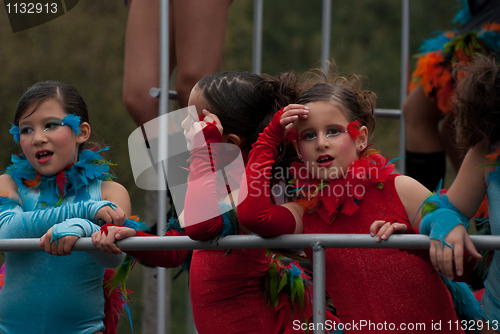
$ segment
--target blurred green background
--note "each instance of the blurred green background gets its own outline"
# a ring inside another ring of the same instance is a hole
[[[84,0],[68,13],[48,23],[17,33],[12,33],[5,7],[0,5],[0,140],[2,147],[0,151],[0,170],[4,171],[10,161],[10,154],[20,152],[8,131],[12,122],[17,101],[25,89],[37,82],[52,79],[66,82],[76,87],[84,98],[89,108],[92,127],[98,138],[111,147],[108,158],[118,165],[113,169],[119,180],[131,194],[134,214],[144,216],[144,192],[135,186],[129,162],[127,138],[136,127],[127,113],[122,102],[123,59],[125,33],[128,11],[121,0]],[[366,76],[366,85],[378,95],[380,108],[399,109],[401,22],[401,2],[397,0],[333,0],[332,21],[331,57],[336,61],[342,74],[356,73]],[[311,68],[320,66],[322,0],[264,0],[263,72],[271,75],[290,70],[301,73]],[[230,10],[223,70],[252,70],[253,0],[235,0]],[[457,0],[411,0],[411,22],[410,53],[415,54],[423,38],[427,38],[432,31],[453,28],[452,20],[458,4]],[[399,121],[394,119],[379,119],[374,139],[375,146],[391,159],[398,156],[399,134]],[[186,273],[173,282],[172,333],[184,333],[186,288]],[[128,288],[134,291],[130,305],[132,311],[135,333],[140,333],[141,291],[142,265],[137,264],[129,280]],[[126,318],[118,333],[131,333]],[[448,185],[454,175],[449,170],[447,180]],[[415,64],[413,58],[410,63],[411,70]]]

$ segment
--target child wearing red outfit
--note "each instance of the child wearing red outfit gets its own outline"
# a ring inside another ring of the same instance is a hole
[[[368,233],[375,219],[384,219],[383,229],[391,232],[405,230],[409,233],[415,233],[419,223],[418,208],[430,192],[419,183],[408,177],[392,173],[395,167],[376,151],[366,146],[374,127],[373,111],[376,103],[376,96],[372,91],[361,90],[361,81],[352,74],[346,78],[336,78],[333,83],[325,82],[316,84],[302,94],[297,103],[289,105],[278,112],[253,146],[246,169],[248,196],[238,205],[238,217],[243,227],[262,236],[272,236],[288,233]],[[441,333],[459,333],[463,331],[448,328],[448,323],[458,320],[449,292],[423,251],[410,251],[395,249],[331,249],[326,249],[326,289],[336,309],[345,332],[373,333],[381,331],[423,333],[433,332],[436,323],[441,323]],[[281,206],[271,205],[264,189],[268,187],[270,171],[277,154],[276,148],[284,139],[287,130],[287,139],[291,138],[301,163],[293,163],[291,169],[296,176],[295,185],[301,199]],[[312,258],[310,249],[305,253]]]
[[[164,236],[187,235],[196,240],[205,240],[226,234],[225,229],[232,226],[234,234],[247,234],[245,230],[239,228],[233,212],[220,214],[219,203],[223,202],[228,192],[217,187],[214,171],[224,166],[218,166],[223,155],[216,149],[217,143],[229,147],[239,147],[245,162],[251,145],[273,116],[275,111],[294,101],[299,96],[295,75],[285,74],[275,79],[269,79],[247,72],[224,72],[212,74],[203,79],[192,89],[188,104],[196,106],[198,114],[189,116],[182,124],[191,154],[190,173],[184,211],[179,220],[184,227],[169,231]],[[165,267],[177,267],[192,253],[190,269],[190,293],[194,319],[197,330],[200,334],[213,333],[293,333],[291,304],[283,295],[277,302],[277,306],[268,306],[265,296],[265,278],[272,263],[272,255],[265,249],[236,249],[229,251],[216,249],[212,250],[154,251],[134,251],[129,254],[149,264]],[[104,251],[115,253],[121,252],[113,242],[131,236],[147,236],[148,234],[117,226],[107,226],[108,234],[93,234],[95,244]],[[207,220],[206,211],[211,206],[216,208],[217,213]],[[237,190],[230,193],[234,201],[238,200]],[[241,176],[244,168],[242,164]]]

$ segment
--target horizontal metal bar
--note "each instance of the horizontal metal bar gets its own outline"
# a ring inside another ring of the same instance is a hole
[[[264,238],[254,235],[228,236],[217,240],[205,241],[195,241],[186,236],[168,237],[132,237],[116,242],[123,251],[136,250],[151,250],[162,249],[169,250],[200,249],[226,249],[259,248],[312,248],[316,242],[327,248],[386,248],[409,249],[424,249],[429,248],[430,240],[428,236],[422,235],[393,235],[386,241],[378,243],[367,234],[303,234],[299,235],[285,235],[269,238]],[[30,239],[0,239],[0,252],[23,251],[42,251],[37,238]],[[477,248],[481,250],[500,250],[500,236],[481,236],[471,235],[471,239]],[[73,250],[78,251],[89,251],[96,250],[90,238],[81,238],[76,243]]]
[[[401,110],[397,109],[375,109],[374,114],[379,117],[396,118],[400,118],[401,116]]]
[[[154,87],[150,89],[149,94],[151,97],[155,98],[159,98],[161,94],[161,92],[160,88]],[[171,100],[177,100],[178,98],[178,96],[177,91],[172,90],[168,90],[169,94],[168,98]]]

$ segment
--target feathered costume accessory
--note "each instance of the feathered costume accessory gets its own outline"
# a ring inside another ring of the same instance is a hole
[[[305,168],[303,164],[295,163],[291,166],[291,171],[295,173],[295,178],[289,182],[296,186],[294,191],[304,197],[296,202],[305,208],[307,212],[312,212],[317,211],[320,216],[326,223],[331,224],[338,213],[352,215],[358,208],[360,203],[364,196],[364,192],[356,192],[357,186],[372,186],[382,189],[383,183],[394,170],[394,165],[386,158],[380,155],[380,151],[370,148],[365,150],[360,158],[352,163],[344,177],[330,182],[316,180],[303,175],[299,171]]]
[[[11,130],[10,128],[9,133],[11,133],[13,135],[14,139],[15,142],[18,143],[20,142],[20,134],[19,127],[15,125],[12,125]]]
[[[61,122],[61,125],[66,126],[64,125],[69,126],[75,133],[77,137],[81,132],[80,128],[79,128],[81,121],[80,117],[74,114],[69,114],[63,118]]]
[[[112,293],[118,286],[121,291],[121,293],[126,299],[128,294],[127,295],[126,283],[127,279],[137,260],[132,256],[127,254],[118,268],[115,274],[109,279],[105,279],[105,288],[109,289],[109,293]],[[123,226],[131,228],[137,231],[149,231],[149,229],[145,223],[140,221],[138,216],[131,216],[126,219]],[[113,224],[106,224],[101,227],[101,232],[108,236],[108,226],[113,226]]]
[[[471,321],[483,319],[485,316],[480,304],[477,300],[467,284],[463,282],[458,282],[452,281],[446,278],[440,274],[441,278],[450,292],[455,310],[456,310],[457,314],[461,320]]]
[[[18,187],[26,187],[31,188],[40,192],[40,202],[45,205],[50,206],[56,206],[60,205],[65,197],[75,195],[75,202],[89,200],[90,196],[87,190],[90,183],[96,179],[108,181],[115,177],[110,173],[109,167],[111,162],[104,160],[98,153],[108,150],[109,146],[96,152],[88,150],[83,150],[78,157],[78,161],[57,174],[48,176],[39,174],[31,165],[24,155],[12,155],[12,164],[6,168],[6,172],[15,182]]]
[[[342,131],[349,134],[351,138],[356,139],[360,134],[361,122],[360,124],[359,120],[355,120],[347,125],[347,127]],[[300,137],[296,131],[292,128],[293,129],[289,129],[285,137],[285,143],[291,143],[289,142],[300,140]],[[284,109],[283,107],[279,112],[280,112],[281,114]]]
[[[440,184],[438,187],[437,193],[427,198],[422,205],[422,219],[419,226],[421,234],[429,235],[431,239],[440,240],[442,249],[446,245],[453,249],[453,248],[449,243],[445,241],[445,238],[452,229],[461,224],[468,230],[471,221],[461,213],[449,200],[446,194],[440,191],[442,185]]]
[[[352,139],[356,139],[360,134],[361,123],[357,120],[355,120],[347,125],[346,130],[346,131],[350,136]]]
[[[81,132],[80,128],[79,128],[81,120],[80,117],[74,114],[67,114],[61,121],[61,125],[65,126],[69,126],[75,133],[77,137]],[[18,126],[14,125],[12,125],[11,129],[9,131],[14,137],[14,141],[17,143],[21,142],[20,141],[20,131]]]
[[[126,301],[126,294],[132,291],[126,290],[125,296],[121,289],[115,289],[111,290],[109,286],[105,285],[104,287],[105,309],[105,316],[103,320],[104,326],[105,324],[104,334],[116,334],[119,321],[120,317],[124,310],[127,312],[130,321],[130,325],[133,330],[131,313]],[[115,273],[112,269],[106,268],[104,278],[105,282],[112,279]]]
[[[422,219],[420,223],[420,234],[429,235],[431,239],[440,240],[442,248],[446,245],[453,249],[451,245],[445,241],[446,235],[456,226],[462,224],[467,230],[471,221],[459,212],[448,199],[446,192],[441,190],[442,181],[437,189],[437,193],[427,198],[422,205]],[[453,303],[459,317],[463,320],[483,319],[484,315],[480,305],[477,301],[468,284],[461,282],[454,282],[441,275],[439,275],[452,295]],[[475,268],[479,266],[484,267],[484,263],[478,262]]]
[[[279,309],[282,303],[291,303],[292,307],[292,317],[296,318],[302,321],[306,321],[312,316],[312,284],[311,277],[307,275],[297,262],[293,263],[285,264],[280,260],[285,257],[276,254],[271,261],[269,269],[265,279],[265,293],[268,306],[272,304],[275,309]],[[267,253],[270,255],[271,251]]]
[[[273,254],[273,259],[271,260],[268,272],[265,278],[265,293],[266,301],[268,306],[273,305],[275,309],[281,312],[288,312],[290,319],[285,323],[296,323],[298,322],[307,324],[311,323],[313,314],[312,304],[313,288],[312,281],[309,273],[304,270],[298,262],[292,262],[287,264],[284,262],[285,256],[281,254]],[[326,319],[332,323],[339,324],[340,320],[336,315],[336,311],[327,294],[326,299]],[[327,333],[344,333],[340,330],[333,329]],[[287,327],[283,333],[291,333]],[[271,255],[273,251],[269,250],[267,255]],[[298,333],[294,328],[293,333]],[[308,328],[304,333],[309,333]]]
[[[435,99],[438,107],[442,113],[447,113],[450,109],[454,91],[454,85],[452,77],[453,68],[457,63],[464,62],[470,62],[473,54],[478,53],[486,54],[489,51],[500,52],[500,24],[494,23],[486,23],[479,29],[458,35],[456,30],[434,32],[435,37],[424,40],[419,51],[417,65],[415,70],[412,74],[412,82],[410,88],[411,92],[418,84],[422,87],[426,95]],[[455,17],[454,22],[465,24],[471,17],[467,1],[461,0],[464,6]]]
[[[4,284],[5,270],[5,262],[0,269],[0,292],[2,289]]]

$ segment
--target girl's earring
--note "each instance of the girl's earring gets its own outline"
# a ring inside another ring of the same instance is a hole
[[[359,146],[360,150],[363,150],[363,145],[361,145]]]

